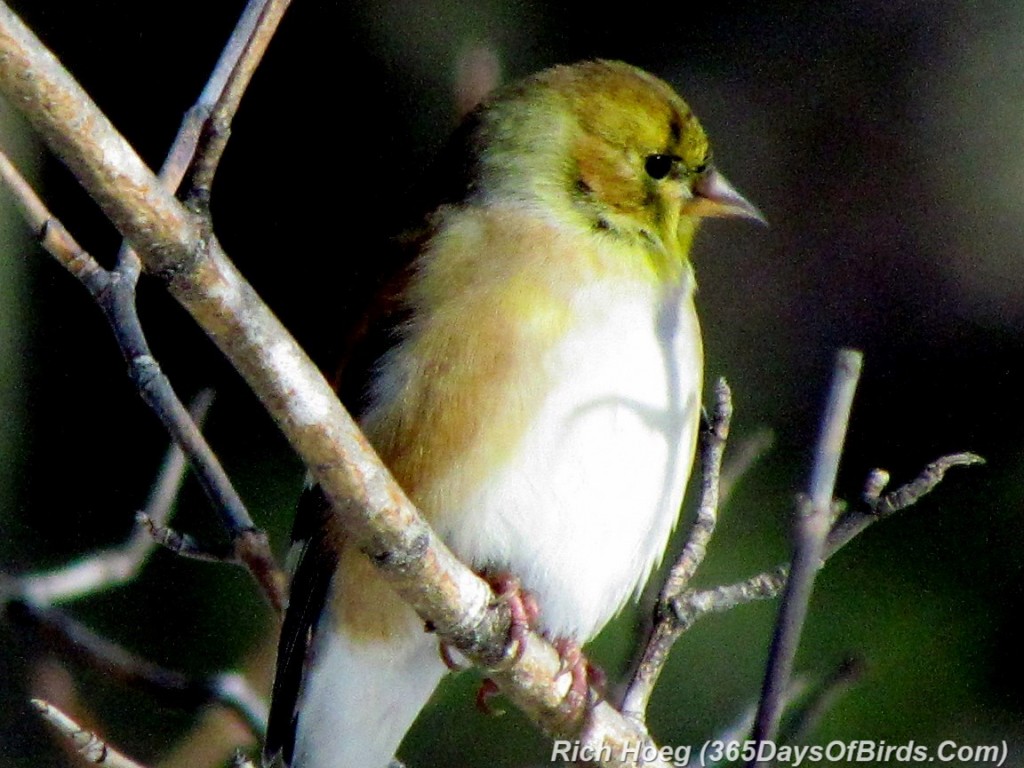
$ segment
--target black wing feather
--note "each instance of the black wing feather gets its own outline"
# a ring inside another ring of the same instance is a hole
[[[276,671],[263,758],[264,765],[269,766],[279,754],[283,755],[284,765],[291,765],[294,751],[299,698],[317,624],[322,614],[337,563],[337,542],[327,542],[331,526],[325,524],[331,508],[318,486],[306,488],[300,498],[293,529],[293,540],[300,549],[291,584],[291,597],[284,618],[278,650]]]

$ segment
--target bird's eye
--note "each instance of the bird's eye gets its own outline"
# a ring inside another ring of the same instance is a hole
[[[703,162],[694,168],[693,171],[694,175],[702,175],[706,173],[710,165],[706,162]]]
[[[659,180],[663,179],[669,175],[677,159],[675,156],[663,154],[654,154],[647,156],[645,162],[645,171],[652,179]]]

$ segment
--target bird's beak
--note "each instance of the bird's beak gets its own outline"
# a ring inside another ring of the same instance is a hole
[[[721,173],[712,168],[699,179],[694,186],[694,197],[683,205],[683,212],[688,215],[698,217],[738,217],[751,219],[767,225],[767,221],[758,209],[737,192]]]

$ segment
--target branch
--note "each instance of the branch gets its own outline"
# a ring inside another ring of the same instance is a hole
[[[720,475],[719,484],[719,507],[726,505],[739,481],[748,471],[757,462],[770,450],[774,441],[774,435],[771,430],[763,428],[758,430],[752,435],[741,440],[738,445],[734,441],[728,460],[724,462]]]
[[[856,656],[844,660],[812,690],[782,734],[781,739],[786,743],[800,743],[807,735],[812,733],[823,716],[834,707],[837,700],[864,677],[865,662]]]
[[[534,633],[517,649],[509,640],[508,608],[497,603],[487,584],[459,562],[436,536],[386,470],[320,373],[229,260],[214,235],[164,188],[73,79],[5,5],[0,5],[0,90],[23,111],[53,151],[60,156],[139,255],[147,270],[163,278],[172,294],[212,338],[250,385],[325,493],[341,522],[390,584],[448,642],[487,672],[519,707],[550,733],[576,737],[586,725],[585,737],[594,748],[606,743],[648,741],[644,732],[603,704],[566,718],[562,707],[566,677],[554,647]]]
[[[876,499],[877,507],[893,511],[880,516],[871,510],[851,510],[842,515],[829,533],[822,557],[825,563],[846,544],[873,524],[884,519],[899,509],[904,509],[918,502],[938,485],[947,470],[955,466],[970,466],[984,463],[984,458],[970,453],[959,453],[942,457],[928,465],[917,478],[887,495]],[[786,584],[790,565],[786,563],[734,584],[703,590],[691,590],[672,602],[672,615],[684,632],[698,620],[710,614],[725,612],[741,605],[760,600],[773,599],[781,593]],[[884,471],[875,469],[869,477],[869,483],[880,473],[887,475]]]
[[[783,707],[783,701],[807,613],[810,597],[818,570],[822,567],[826,540],[833,521],[832,515],[834,488],[854,395],[862,366],[862,353],[852,350],[841,350],[837,358],[811,476],[809,508],[803,509],[797,520],[793,558],[773,637],[758,710],[751,737],[758,745],[772,740],[776,734]]]
[[[188,125],[196,120],[203,127],[195,133],[198,142],[192,146],[192,178],[189,198],[208,204],[213,179],[230,136],[230,126],[244,94],[291,0],[250,0],[196,104],[187,115],[181,131],[193,135]],[[176,189],[181,180],[180,176],[174,185]]]
[[[707,547],[716,527],[719,501],[719,478],[733,410],[730,389],[724,379],[718,379],[715,390],[715,405],[707,428],[701,435],[700,447],[702,474],[701,497],[695,522],[683,551],[672,568],[662,589],[656,606],[653,630],[623,700],[622,712],[643,723],[649,700],[673,645],[683,631],[675,622],[670,606],[683,593],[705,557]]]
[[[254,735],[261,738],[265,735],[268,706],[251,688],[243,676],[233,672],[225,672],[203,678],[196,678],[165,668],[139,657],[113,641],[98,634],[59,610],[24,602],[14,602],[7,611],[16,620],[38,632],[50,646],[83,665],[101,672],[104,676],[121,684],[147,693],[163,705],[187,711],[195,711],[207,705],[216,703],[234,712]]]
[[[947,471],[953,467],[984,464],[985,460],[976,454],[964,452],[942,457],[928,465],[913,481],[882,497],[880,495],[888,481],[888,473],[878,468],[870,474],[866,485],[864,497],[868,510],[852,510],[842,515],[830,532],[827,543],[829,555],[836,552],[869,526],[907,508],[932,491],[944,478]]]
[[[71,600],[131,581],[138,573],[158,543],[142,526],[138,526],[130,538],[123,545],[91,555],[67,566],[43,573],[26,575],[18,579],[18,592],[26,600],[47,605]],[[186,465],[184,453],[177,443],[171,443],[141,516],[158,523],[166,521],[182,484]],[[197,424],[201,425],[212,402],[212,392],[202,392],[192,404],[191,415]]]
[[[32,699],[31,702],[43,719],[47,722],[59,733],[73,743],[75,751],[87,762],[111,768],[146,768],[122,754],[94,733],[86,730],[56,707],[48,702],[40,699]]]
[[[283,611],[284,599],[283,577],[276,566],[265,534],[256,527],[218,459],[204,438],[151,353],[136,309],[135,286],[137,275],[132,252],[124,252],[115,271],[106,270],[87,252],[82,249],[71,235],[53,215],[4,154],[0,151],[0,175],[14,193],[15,199],[28,223],[37,232],[44,248],[84,284],[106,316],[122,354],[129,366],[129,375],[142,398],[189,457],[201,485],[228,532],[237,560],[245,564],[277,612]]]

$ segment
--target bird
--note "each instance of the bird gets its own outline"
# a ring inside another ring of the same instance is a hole
[[[417,212],[379,257],[390,264],[347,354],[338,391],[383,461],[445,543],[471,568],[491,579],[510,577],[537,608],[531,627],[553,640],[581,644],[591,639],[642,587],[662,556],[678,516],[694,457],[701,410],[703,347],[694,300],[696,285],[689,252],[700,221],[713,216],[764,220],[759,211],[729,184],[714,163],[706,134],[689,107],[667,82],[622,61],[592,60],[550,68],[496,90],[463,120],[412,198]],[[293,533],[296,562],[279,647],[264,759],[294,768],[384,768],[448,669],[424,621],[389,588],[313,488],[299,505]]]

